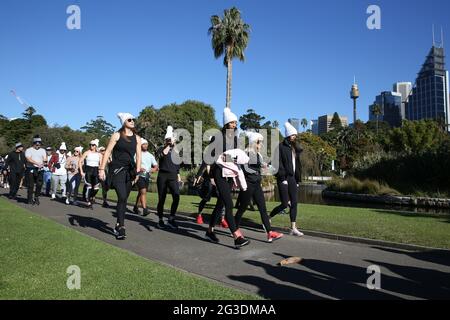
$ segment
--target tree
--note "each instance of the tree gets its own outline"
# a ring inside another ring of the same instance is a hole
[[[330,125],[330,129],[339,129],[343,127],[342,124],[341,120],[337,112],[336,111],[333,115],[332,121],[331,121]]]
[[[436,121],[430,120],[410,121],[404,120],[401,128],[393,128],[388,136],[387,147],[391,151],[409,154],[420,154],[429,151],[436,151],[442,143],[447,138],[447,134],[443,132]]]
[[[308,122],[306,118],[303,118],[301,121],[301,125],[303,128],[305,132],[306,127],[308,126]]]
[[[240,128],[243,130],[255,129],[257,131],[262,128],[261,122],[266,118],[256,113],[254,109],[247,109],[246,114],[242,115],[239,119],[240,124]],[[270,126],[270,122],[263,124],[266,126]]]
[[[250,26],[241,19],[241,13],[235,6],[230,9],[224,10],[224,15],[222,18],[216,15],[210,16],[211,26],[208,31],[208,34],[212,36],[212,46],[214,53],[216,59],[224,55],[224,65],[227,69],[226,106],[227,108],[231,108],[231,92],[232,70],[232,59],[237,58],[241,61],[245,60],[244,52],[248,44],[250,30]]]
[[[110,137],[115,131],[116,130],[114,126],[103,118],[103,116],[97,116],[96,119],[92,120],[84,125],[86,126],[81,127],[81,129],[86,131],[86,132],[99,139],[101,145],[106,146]]]
[[[372,114],[372,115],[376,116],[376,132],[378,136],[378,131],[379,117],[382,113],[382,110],[380,105],[375,103],[375,104],[372,105],[370,109]]]
[[[36,113],[36,109],[32,106],[28,106],[30,107],[26,108],[25,112],[23,113],[22,114],[24,118],[30,121],[31,121],[32,116]]]

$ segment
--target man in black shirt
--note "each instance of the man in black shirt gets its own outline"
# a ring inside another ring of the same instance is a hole
[[[26,161],[25,156],[23,151],[24,147],[20,142],[15,145],[15,151],[12,151],[8,156],[5,164],[7,169],[9,172],[9,178],[10,190],[8,198],[12,199],[16,198],[19,187],[24,174]]]

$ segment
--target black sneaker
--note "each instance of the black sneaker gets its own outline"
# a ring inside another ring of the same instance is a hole
[[[207,231],[205,235],[205,238],[210,241],[216,243],[220,242],[219,241],[219,240],[215,234],[216,233],[212,232]]]
[[[140,214],[139,210],[137,206],[134,206],[133,210],[133,214],[139,215]]]
[[[249,244],[250,242],[251,241],[243,237],[237,237],[239,238],[235,239],[234,243],[236,248],[239,248]]]
[[[109,208],[109,205],[105,200],[102,205],[103,208]]]
[[[143,208],[143,215],[144,217],[149,215],[150,213],[148,210],[148,208]]]
[[[35,198],[34,203],[34,205],[39,206],[40,204],[39,198]]]
[[[118,240],[124,240],[126,238],[126,234],[125,229],[124,227],[120,227],[118,231],[118,235],[117,233],[116,238]]]
[[[166,225],[163,220],[159,220],[159,221],[156,227],[159,229],[165,229],[166,227]]]
[[[167,225],[171,228],[175,230],[179,229],[178,228],[178,226],[174,218],[170,219],[169,218]]]

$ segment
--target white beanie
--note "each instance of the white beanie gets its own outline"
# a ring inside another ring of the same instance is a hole
[[[166,136],[165,134],[165,139],[173,139],[171,140],[175,139],[175,134],[174,136],[173,128],[172,126],[168,126],[167,129]]]
[[[246,131],[245,133],[246,135],[249,139],[249,145],[255,144],[258,141],[263,141],[264,139],[263,135],[259,133],[250,131]]]
[[[90,143],[90,145],[96,145],[98,148],[99,144],[99,139],[94,139],[96,140],[92,140]]]
[[[223,114],[223,126],[224,126],[231,122],[235,121],[237,122],[238,120],[236,115],[235,114],[231,112],[230,108],[225,108]]]
[[[146,139],[142,138],[141,139],[141,145],[146,144],[148,144],[148,141]]]
[[[62,142],[61,146],[60,146],[59,150],[63,150],[67,151],[67,148],[65,142]]]
[[[123,126],[125,122],[129,119],[134,119],[134,116],[129,113],[118,113],[117,115],[120,120],[122,126]]]
[[[67,154],[67,157],[71,157],[72,155],[73,154],[69,151]]]
[[[298,133],[296,129],[288,122],[287,121],[284,125],[285,127],[285,137],[288,137],[293,135],[297,135]]]
[[[81,146],[74,148],[74,150],[80,152],[78,153],[82,153],[83,149],[83,147]]]

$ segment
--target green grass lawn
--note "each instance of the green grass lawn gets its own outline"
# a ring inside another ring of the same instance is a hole
[[[425,214],[377,209],[355,208],[305,204],[299,204],[298,209],[298,215],[297,222],[301,229],[351,236],[433,247],[450,249],[450,215]],[[181,195],[179,211],[190,213],[196,213],[200,199],[196,196]],[[289,215],[279,215],[272,219],[272,225],[280,227],[288,227],[290,223]],[[261,219],[258,212],[246,211],[244,219],[260,224]],[[157,193],[148,193],[147,197],[149,207],[155,208],[157,203]],[[210,205],[206,207],[204,213],[211,213],[216,200],[212,198]],[[275,202],[266,202],[269,211],[279,204]],[[132,191],[128,202],[133,202],[136,197],[136,192]],[[169,194],[166,201],[166,209],[170,209],[171,197]],[[114,191],[108,192],[108,198],[115,200],[116,196]]]
[[[254,299],[258,298],[199,277],[162,265],[100,241],[32,213],[0,198],[0,299],[183,299]],[[70,274],[66,274],[67,266],[76,265],[81,268],[81,290],[68,290],[66,283]]]

